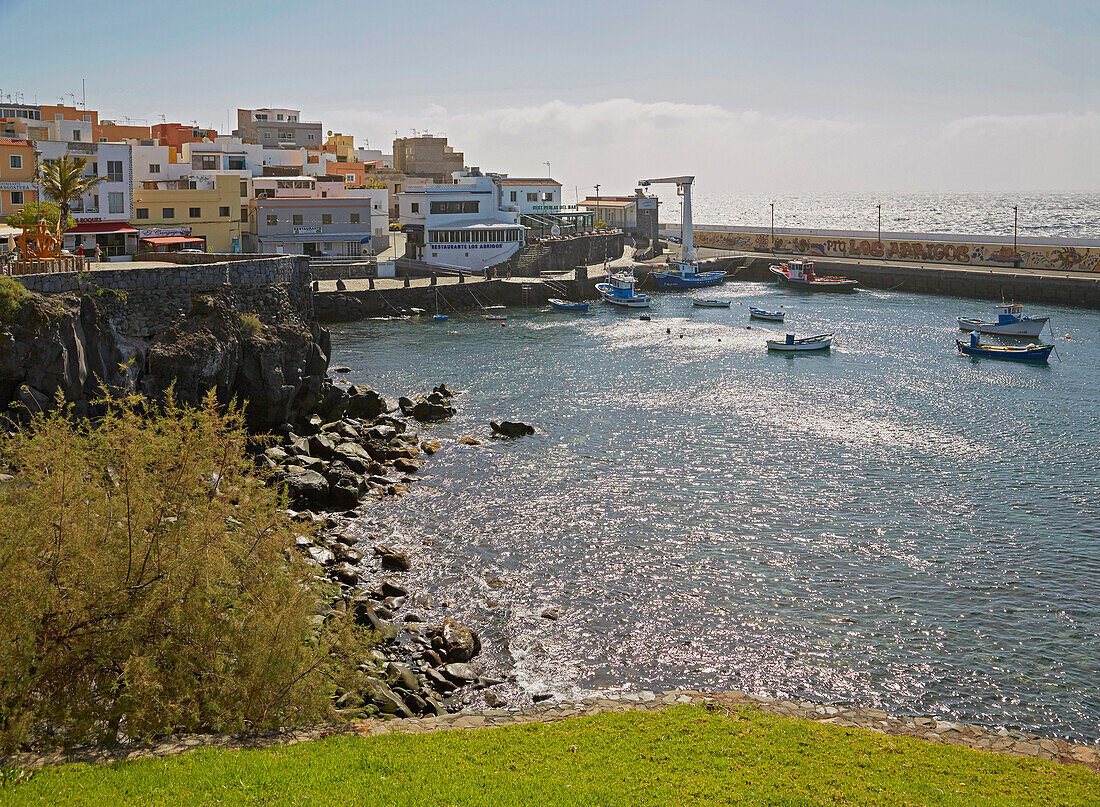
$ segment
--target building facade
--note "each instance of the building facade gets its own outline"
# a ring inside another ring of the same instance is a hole
[[[415,137],[394,139],[393,144],[393,170],[412,176],[427,177],[438,183],[450,182],[452,173],[464,171],[464,153],[456,152],[448,145],[447,138],[428,135]]]
[[[177,240],[183,238],[202,238],[203,249],[210,252],[240,252],[242,248],[242,223],[240,219],[240,182],[237,176],[230,174],[221,174],[202,182],[202,187],[191,188],[192,180],[146,181],[134,190],[134,225],[138,230],[139,246],[144,250],[157,251],[162,246],[182,247],[185,242]]]
[[[300,111],[293,109],[264,108],[260,109],[238,109],[238,128],[232,133],[247,143],[253,143],[272,148],[288,147],[293,148],[319,148],[323,145],[322,134],[322,126],[320,122],[303,122],[300,118]]]
[[[369,197],[321,198],[256,198],[250,200],[248,230],[245,238],[247,251],[268,254],[302,254],[316,256],[358,257],[369,252],[372,238],[372,201]]]
[[[507,177],[502,180],[505,205],[514,206],[520,214],[533,214],[561,211],[561,183],[549,178],[517,178]]]
[[[3,219],[20,211],[24,205],[37,201],[35,177],[35,148],[32,141],[0,138],[0,224],[3,224]]]
[[[151,137],[160,145],[173,147],[179,151],[185,143],[212,142],[219,137],[218,132],[213,129],[207,129],[195,126],[188,126],[178,123],[162,123],[151,126]]]

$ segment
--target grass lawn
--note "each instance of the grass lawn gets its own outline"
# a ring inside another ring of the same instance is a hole
[[[202,750],[177,757],[94,766],[82,764],[44,770],[25,783],[0,789],[0,805],[270,805],[483,805],[490,807],[513,805],[713,805],[1100,805],[1100,778],[1081,767],[1000,756],[745,710],[732,717],[689,705],[652,713],[612,713],[551,724],[532,724],[492,729],[364,738],[340,737],[288,747],[240,751]]]

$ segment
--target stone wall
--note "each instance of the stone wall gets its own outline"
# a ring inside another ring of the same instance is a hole
[[[558,240],[549,240],[524,247],[507,261],[492,268],[496,276],[538,277],[541,272],[568,272],[579,266],[601,264],[605,260],[615,260],[623,254],[624,237],[621,231],[613,234],[580,236]]]

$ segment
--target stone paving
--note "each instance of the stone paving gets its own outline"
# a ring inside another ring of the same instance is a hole
[[[123,760],[168,756],[206,747],[228,749],[258,748],[311,741],[337,735],[379,736],[385,734],[418,734],[449,730],[469,730],[539,722],[553,723],[575,717],[609,712],[654,711],[682,703],[720,710],[755,708],[764,712],[894,736],[904,736],[942,744],[959,745],[990,752],[1082,765],[1100,774],[1100,747],[1082,745],[1003,728],[995,729],[926,717],[892,717],[880,709],[860,707],[854,708],[772,698],[738,691],[714,692],[675,690],[666,692],[647,691],[607,694],[577,701],[551,702],[526,708],[499,708],[412,719],[372,719],[341,725],[279,731],[261,735],[191,735],[180,738],[173,737],[157,744],[113,749],[87,749],[38,755],[19,755],[0,760],[0,767],[33,768],[75,762],[102,763]]]

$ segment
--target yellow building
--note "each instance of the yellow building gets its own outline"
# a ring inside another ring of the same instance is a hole
[[[139,231],[139,251],[169,251],[182,248],[201,248],[194,239],[204,239],[207,252],[241,252],[240,193],[240,178],[232,174],[219,174],[214,177],[213,187],[189,189],[187,180],[153,181],[142,183],[143,187],[134,189],[134,225]]]
[[[328,137],[324,144],[324,151],[332,153],[336,155],[338,161],[345,162],[351,162],[354,158],[354,145],[353,136],[330,132]]]

